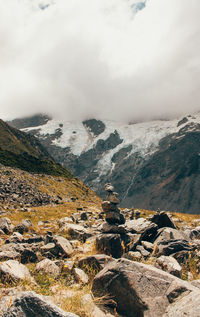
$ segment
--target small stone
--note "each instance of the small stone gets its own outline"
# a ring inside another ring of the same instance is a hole
[[[139,245],[136,247],[137,252],[138,250],[144,258],[148,257],[150,255],[150,251],[149,253],[147,250],[145,250],[143,246]]]
[[[128,260],[136,261],[140,261],[142,258],[142,254],[138,251],[132,252],[134,251],[130,251],[126,254],[126,258],[130,259]]]
[[[73,272],[75,277],[76,281],[81,284],[88,284],[89,280],[89,278],[87,274],[82,270],[78,268],[74,268]]]
[[[155,265],[156,267],[161,269],[171,274],[180,278],[181,277],[182,269],[178,262],[171,256],[161,256],[157,259],[156,260]]]
[[[47,274],[56,278],[58,277],[60,272],[59,271],[59,267],[52,261],[48,259],[45,259],[43,260],[36,265],[36,270],[39,272],[43,272]]]

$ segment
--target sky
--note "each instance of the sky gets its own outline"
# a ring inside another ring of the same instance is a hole
[[[200,111],[200,25],[199,20],[200,0],[66,0],[0,0],[0,117],[4,120],[27,116],[37,113],[47,113],[56,117],[77,121],[91,118],[130,121],[141,119],[148,120],[155,118],[170,118]],[[145,3],[143,10],[135,10],[140,8],[139,2]]]

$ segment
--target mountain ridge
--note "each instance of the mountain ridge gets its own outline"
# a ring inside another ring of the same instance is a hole
[[[198,187],[200,175],[198,157],[200,145],[200,113],[166,121],[160,120],[138,123],[131,125],[113,121],[92,119],[81,122],[70,122],[62,120],[49,119],[47,123],[41,126],[30,127],[22,130],[36,136],[48,150],[56,161],[68,167],[75,175],[79,177],[103,198],[103,185],[107,182],[112,182],[122,198],[122,205],[128,207],[141,207],[154,210],[160,208],[169,210],[198,213],[200,209],[200,201],[193,197],[198,197]],[[182,185],[186,182],[184,188],[177,186],[177,178]],[[194,178],[197,185],[192,186]],[[194,142],[193,147],[189,145]],[[175,158],[178,158],[178,165]]]

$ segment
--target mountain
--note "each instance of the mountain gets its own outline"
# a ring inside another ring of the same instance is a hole
[[[65,168],[55,162],[48,152],[40,143],[37,138],[33,136],[20,131],[10,126],[2,120],[0,120],[0,163],[6,166],[15,167],[25,170],[29,172],[41,173],[53,175],[57,175],[64,176],[70,178],[72,177],[71,173]]]
[[[64,120],[49,119],[41,125],[35,125],[24,128],[24,123],[27,118],[21,121],[21,127],[26,133],[36,136],[56,161],[68,167],[71,171],[99,194],[103,196],[103,185],[107,182],[111,182],[120,196],[122,205],[128,207],[135,207],[149,209],[160,209],[196,213],[200,213],[200,199],[198,193],[200,182],[199,160],[200,156],[200,113],[182,118],[170,120],[159,120],[126,124],[119,122],[92,119],[81,122],[71,122]],[[15,125],[16,120],[10,123]]]

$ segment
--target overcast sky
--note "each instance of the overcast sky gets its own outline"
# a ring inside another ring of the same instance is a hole
[[[199,20],[200,6],[200,0],[147,0],[145,8],[136,14],[132,4],[143,1],[129,0],[18,0],[0,0],[0,118],[7,119],[24,116],[38,112],[45,112],[71,120],[77,120],[95,117],[119,120],[132,120],[140,118],[150,118],[168,116],[172,117],[200,110],[200,24]],[[42,11],[48,3],[52,4]]]

